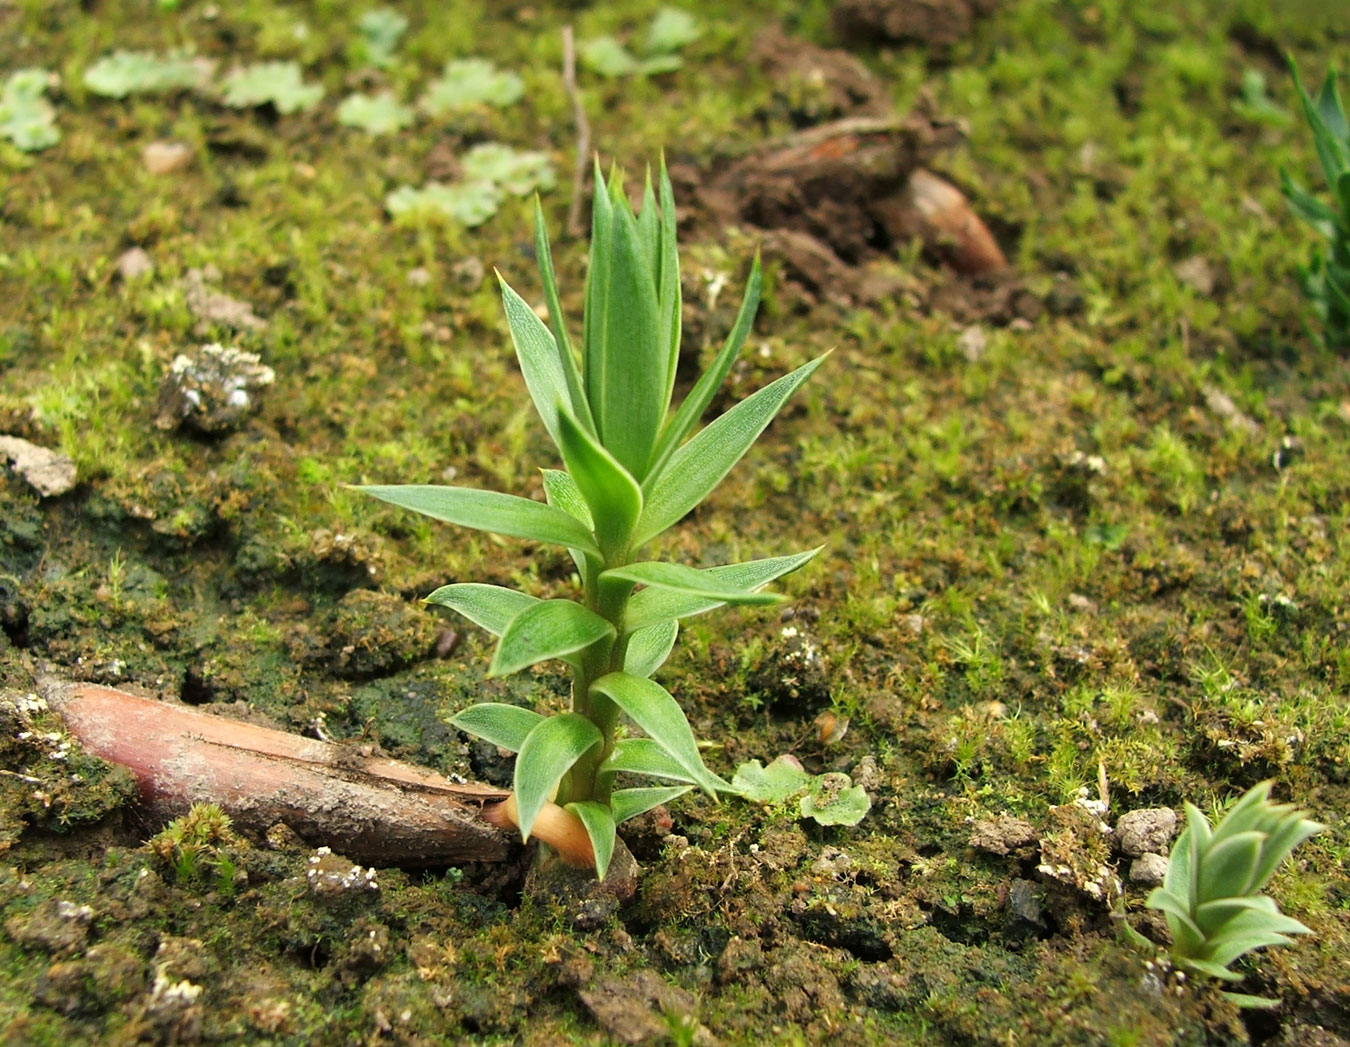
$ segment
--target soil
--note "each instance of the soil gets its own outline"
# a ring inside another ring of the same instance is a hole
[[[641,48],[658,3],[575,6],[407,3],[408,31],[379,63],[355,10],[287,4],[89,3],[0,4],[0,69],[49,68],[60,143],[31,155],[0,143],[0,436],[74,479],[61,491],[0,460],[0,1041],[17,1044],[554,1044],[1330,1045],[1350,1042],[1350,717],[1349,381],[1345,356],[1325,348],[1297,278],[1313,239],[1282,203],[1279,169],[1315,185],[1316,161],[1280,56],[1291,52],[1310,83],[1350,44],[1345,17],[1271,5],[1056,3],[756,4],[705,15],[677,70],[611,79],[580,71],[596,149],[634,171],[666,149],[681,206],[685,312],[682,381],[722,343],[755,249],[767,259],[765,307],[713,413],[832,347],[832,357],[709,501],[670,533],[658,555],[698,567],[828,545],[819,560],[784,581],[788,610],[728,610],[689,621],[659,680],[683,702],[717,772],[792,752],[810,772],[846,771],[873,800],[858,827],[814,825],[796,808],[687,796],[625,827],[624,890],[587,891],[513,844],[506,860],[413,868],[324,848],[299,825],[244,831],[207,804],[167,829],[138,806],[130,774],[83,751],[35,694],[45,674],[118,687],[426,767],[456,781],[509,783],[510,759],[446,723],[474,700],[562,709],[567,677],[553,665],[488,681],[489,635],[420,603],[446,581],[489,581],[552,597],[576,592],[566,553],[425,522],[344,489],[363,482],[457,483],[541,498],[538,468],[557,464],[532,415],[502,320],[493,268],[535,303],[530,200],[509,195],[482,225],[391,218],[383,200],[396,186],[457,177],[465,147],[487,139],[549,154],[561,184],[540,199],[555,234],[567,210],[575,134],[561,77],[561,27]],[[1262,778],[1327,826],[1279,870],[1268,892],[1313,933],[1239,960],[1240,991],[1278,998],[1276,1010],[1244,1011],[1165,961],[1166,925],[1143,902],[1183,803],[1212,811]],[[111,51],[183,47],[222,63],[291,60],[328,93],[313,110],[235,109],[188,90],[106,99],[84,87],[83,70]],[[524,98],[374,137],[335,118],[345,94],[387,89],[412,104],[449,59],[474,55],[523,75]],[[971,277],[888,215],[916,164],[959,189],[1010,261],[1006,272]],[[213,343],[248,377],[216,401],[173,376]],[[554,235],[563,309],[580,326],[586,244]],[[1286,120],[1248,115],[1251,70]],[[183,163],[146,165],[149,145],[186,146]],[[887,29],[900,9],[924,13],[920,29]],[[1155,943],[1129,944],[1121,920]]]

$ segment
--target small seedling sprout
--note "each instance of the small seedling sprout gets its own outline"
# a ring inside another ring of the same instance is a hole
[[[498,702],[474,705],[452,718],[456,727],[517,754],[512,800],[499,811],[525,838],[546,836],[565,860],[605,873],[614,850],[616,825],[697,786],[711,796],[737,790],[705,766],[693,730],[674,696],[650,677],[672,650],[680,620],[730,604],[767,606],[783,599],[762,587],[808,562],[819,550],[705,569],[642,558],[644,549],[706,498],[824,358],[811,361],[756,392],[695,432],[748,334],[760,298],[760,267],[756,258],[732,332],[714,360],[676,410],[670,410],[680,338],[681,304],[673,192],[663,163],[655,189],[649,175],[639,209],[632,209],[617,171],[605,182],[597,167],[582,339],[576,349],[564,319],[542,211],[536,202],[535,244],[550,325],[502,280],[504,311],[528,390],[566,468],[542,471],[547,504],[516,496],[467,488],[423,485],[367,486],[359,489],[384,501],[456,524],[568,548],[581,580],[582,600],[546,599],[495,585],[462,582],[441,587],[427,601],[455,610],[499,638],[488,675],[503,676],[553,658],[565,661],[572,670],[571,710],[550,716]],[[619,774],[657,779],[665,784],[616,789]],[[625,714],[646,736],[621,739],[616,730]]]

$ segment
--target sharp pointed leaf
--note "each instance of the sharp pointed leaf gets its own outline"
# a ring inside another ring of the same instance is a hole
[[[595,428],[584,390],[572,343],[568,333],[556,280],[546,222],[537,194],[535,200],[535,252],[546,303],[549,313],[549,323],[559,355],[571,405],[582,425],[594,434]]]
[[[694,616],[724,605],[724,599],[699,595],[691,591],[651,587],[635,594],[630,601],[625,620],[626,627],[636,630],[664,621]],[[697,570],[697,574],[706,576],[705,591],[728,589],[752,591],[798,569],[817,555],[824,546],[801,553]]]
[[[1252,830],[1229,836],[1213,844],[1204,854],[1196,872],[1197,890],[1197,905],[1217,898],[1229,898],[1247,893],[1256,870],[1264,834]]]
[[[536,597],[500,586],[478,583],[457,583],[440,587],[427,597],[425,602],[450,608],[496,636],[500,636],[515,616],[541,601]]]
[[[668,803],[690,791],[691,785],[666,787],[635,788],[615,791],[611,796],[611,807],[614,823],[620,824],[664,803]]]
[[[677,522],[705,498],[747,451],[786,401],[823,361],[822,356],[777,380],[731,408],[676,451],[650,488],[634,541],[636,549]]]
[[[545,469],[541,470],[546,497],[550,505],[558,507],[583,524],[587,531],[592,531],[594,526],[589,507],[572,477],[562,470]]]
[[[663,471],[671,456],[696,425],[713,400],[735,361],[752,327],[760,299],[762,281],[760,260],[757,252],[738,314],[723,346],[711,365],[700,377],[674,414],[663,432],[657,447],[648,476],[649,483]]]
[[[538,413],[555,444],[560,445],[558,415],[560,407],[567,405],[576,413],[576,405],[572,403],[561,352],[548,328],[530,306],[498,275],[505,314],[525,382]]]
[[[512,752],[519,752],[531,730],[544,721],[545,717],[530,710],[501,703],[482,703],[465,709],[450,719],[450,723],[458,729]]]
[[[574,420],[568,411],[564,410],[559,413],[560,447],[570,475],[590,508],[595,525],[595,537],[603,555],[610,558],[625,552],[642,508],[642,493],[638,483],[610,452],[602,446]]]
[[[1280,1000],[1248,994],[1229,992],[1222,992],[1221,996],[1241,1009],[1263,1009],[1268,1010],[1277,1008],[1282,1005]]]
[[[677,246],[677,216],[672,189],[663,154],[660,161],[659,188],[661,212],[659,238],[659,256],[653,271],[657,274],[658,309],[666,363],[666,387],[663,399],[668,408],[672,395],[678,362],[681,335],[682,313],[682,295]]]
[[[1272,782],[1264,781],[1254,786],[1229,806],[1220,822],[1214,827],[1205,850],[1213,847],[1228,837],[1238,833],[1261,829],[1263,812],[1271,806],[1267,802]]]
[[[629,639],[624,662],[624,672],[639,677],[650,677],[667,659],[674,645],[678,632],[678,622],[672,619],[634,631]]]
[[[661,229],[659,217],[657,213],[656,200],[652,184],[650,167],[646,173],[644,191],[636,225],[640,254],[653,274],[658,273]]]
[[[1245,954],[1256,949],[1279,945],[1291,944],[1293,940],[1283,934],[1272,932],[1265,932],[1210,943],[1212,950],[1210,961],[1222,967],[1226,967]]]
[[[1320,824],[1302,816],[1301,812],[1290,813],[1270,834],[1263,846],[1261,859],[1254,874],[1253,890],[1259,890],[1267,884],[1278,866],[1297,845],[1325,828]]]
[[[543,469],[542,473],[545,496],[549,504],[564,511],[582,524],[588,531],[593,533],[593,525],[589,508],[571,476],[561,470]],[[569,553],[577,568],[579,574],[584,580],[588,575],[587,551],[569,546]],[[595,555],[598,570],[599,557]]]
[[[503,493],[466,488],[431,485],[368,485],[353,488],[388,503],[457,525],[525,539],[577,548],[599,556],[592,534],[576,520],[562,511],[546,504]]]
[[[616,832],[616,818],[609,807],[597,801],[591,800],[566,804],[566,809],[576,815],[584,826],[590,839],[596,864],[596,875],[598,879],[604,879],[614,851]]]
[[[517,816],[522,839],[528,839],[535,820],[545,803],[550,802],[563,775],[588,751],[602,743],[602,737],[598,728],[583,716],[572,712],[548,717],[534,727],[521,745],[515,768],[514,787],[517,806]]]
[[[783,602],[786,598],[780,594],[746,589],[718,583],[718,579],[708,573],[680,564],[650,561],[605,570],[602,577],[619,578],[649,587],[675,592],[691,600],[710,600],[726,604],[763,605]]]
[[[1211,961],[1194,957],[1184,956],[1180,958],[1182,965],[1195,971],[1224,981],[1235,982],[1243,980],[1241,975]]]
[[[583,378],[601,442],[636,479],[642,479],[666,413],[666,376],[657,316],[657,295],[652,271],[643,251],[637,221],[625,199],[619,178],[611,178],[607,203],[600,204],[605,192],[597,184],[595,212],[608,217],[596,223],[595,236],[608,236],[607,247],[593,240],[591,281],[596,290],[595,310],[588,315]],[[597,252],[605,256],[599,266],[596,261]]]
[[[691,784],[697,784],[697,777],[689,772],[659,744],[650,738],[629,738],[617,741],[609,756],[603,762],[600,769],[601,774],[630,773],[670,779]]]
[[[504,676],[549,658],[565,658],[615,635],[614,627],[606,620],[573,600],[544,600],[526,609],[512,619],[500,640],[489,670],[489,677]]]
[[[718,790],[733,791],[730,786],[706,768],[698,751],[697,743],[686,717],[673,697],[661,686],[649,680],[618,672],[604,675],[592,685],[592,690],[609,698],[656,742],[711,796]]]

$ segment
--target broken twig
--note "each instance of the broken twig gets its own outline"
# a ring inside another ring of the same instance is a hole
[[[477,784],[456,784],[427,769],[372,754],[367,747],[309,739],[92,684],[46,680],[40,692],[87,751],[129,769],[139,784],[141,802],[154,817],[166,819],[183,813],[194,803],[217,803],[241,829],[261,834],[281,821],[312,845],[326,845],[354,860],[412,866],[503,860],[510,851],[510,838],[483,818],[482,805],[507,798],[505,792]]]

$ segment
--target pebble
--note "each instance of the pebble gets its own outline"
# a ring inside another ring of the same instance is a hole
[[[161,384],[156,425],[167,431],[183,424],[205,434],[221,433],[236,428],[250,412],[256,409],[259,391],[273,383],[276,373],[270,368],[262,364],[259,355],[216,344],[202,346],[190,354],[180,354],[173,361]]]
[[[39,446],[19,437],[0,436],[0,459],[7,459],[10,469],[22,477],[43,497],[54,497],[66,493],[77,484],[77,472],[74,460],[58,452]]]
[[[132,247],[119,256],[116,263],[116,273],[125,282],[130,282],[153,273],[154,265],[148,253],[142,247]]]
[[[151,174],[162,175],[176,173],[187,168],[192,163],[193,155],[192,148],[183,143],[165,140],[158,140],[147,145],[143,150],[142,157],[144,166]]]
[[[1166,850],[1176,830],[1177,822],[1176,812],[1169,808],[1145,808],[1131,811],[1121,815],[1116,824],[1115,831],[1119,848],[1124,855],[1137,858],[1147,853],[1160,853]]]
[[[1161,855],[1154,853],[1144,853],[1132,861],[1128,874],[1130,882],[1144,886],[1155,886],[1163,884],[1169,861]]]

